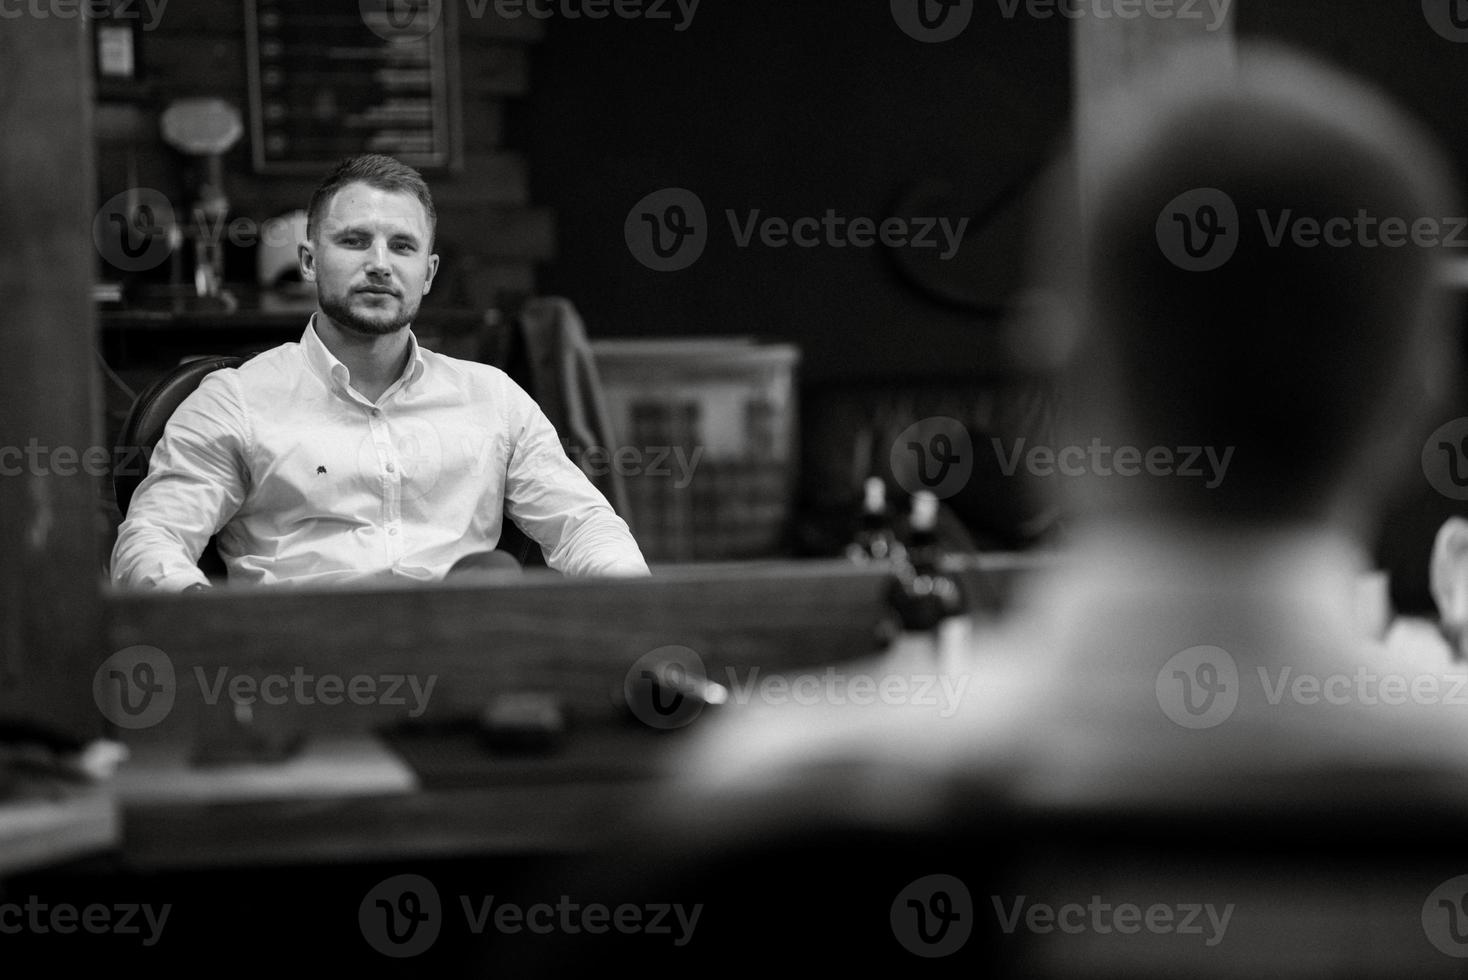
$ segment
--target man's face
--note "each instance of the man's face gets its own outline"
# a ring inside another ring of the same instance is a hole
[[[411,193],[384,191],[361,182],[345,185],[331,198],[312,239],[300,246],[302,277],[316,283],[321,311],[345,331],[371,336],[391,334],[409,325],[416,315],[423,296],[429,292],[440,258],[429,253],[430,235],[426,211]]]

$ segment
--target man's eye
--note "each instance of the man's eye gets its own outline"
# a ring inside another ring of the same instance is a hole
[[[416,251],[416,247],[410,242],[399,242],[394,245],[395,250],[405,253],[411,253]]]
[[[346,236],[339,239],[339,243],[345,247],[357,247],[361,245],[364,240],[357,236]]]

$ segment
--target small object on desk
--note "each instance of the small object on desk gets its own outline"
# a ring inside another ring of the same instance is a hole
[[[672,647],[668,656],[659,659],[656,653],[645,655],[612,690],[612,700],[625,707],[628,719],[663,733],[683,729],[700,715],[704,708],[728,703],[730,696],[729,688],[705,676],[702,662],[687,648]]]
[[[93,302],[101,304],[114,304],[123,303],[125,296],[122,282],[110,281],[98,281],[93,284],[92,292]]]
[[[946,647],[944,636],[967,610],[968,601],[956,575],[952,572],[937,535],[938,499],[930,491],[918,491],[913,498],[905,560],[898,563],[889,592],[889,603],[901,627],[891,646],[892,651],[925,649],[930,662],[942,664]]]
[[[74,782],[98,782],[110,778],[128,755],[128,750],[122,743],[101,739],[83,742],[23,725],[0,725],[0,774],[31,773],[54,777]]]
[[[904,550],[893,528],[886,497],[886,487],[881,477],[874,476],[866,478],[863,491],[863,505],[855,538],[846,546],[847,557],[856,562],[902,560]]]
[[[304,743],[304,735],[300,730],[283,726],[278,722],[259,723],[253,704],[232,701],[206,713],[207,722],[195,746],[191,760],[192,766],[203,767],[244,763],[277,762],[296,756]]]
[[[551,693],[517,692],[494,697],[480,715],[480,730],[484,739],[495,747],[515,751],[547,751],[557,746],[564,738],[567,728],[566,714],[559,698]]]
[[[907,630],[921,631],[935,629],[946,619],[963,613],[966,605],[963,593],[956,579],[942,568],[944,556],[936,535],[938,500],[930,491],[920,491],[913,496],[907,559],[898,567],[898,577],[892,588],[891,601]]]

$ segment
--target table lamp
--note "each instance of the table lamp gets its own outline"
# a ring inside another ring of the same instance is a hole
[[[214,98],[191,98],[174,101],[163,113],[161,127],[164,140],[184,154],[204,158],[206,175],[192,206],[195,253],[194,291],[197,296],[233,309],[235,300],[223,287],[223,257],[222,240],[229,210],[229,202],[224,192],[222,155],[234,146],[244,134],[240,113],[225,100]]]

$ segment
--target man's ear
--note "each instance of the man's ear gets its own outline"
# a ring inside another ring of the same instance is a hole
[[[424,282],[423,293],[426,295],[430,290],[434,279],[439,268],[440,258],[439,254],[432,254],[429,259],[427,275]]]
[[[298,261],[302,280],[306,282],[314,282],[316,277],[313,244],[308,240],[302,242],[298,247]]]

